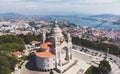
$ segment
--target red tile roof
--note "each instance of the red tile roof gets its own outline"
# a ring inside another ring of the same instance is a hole
[[[60,42],[60,46],[61,46],[63,42],[61,40]]]
[[[31,41],[30,43],[32,44],[36,44],[40,42],[36,41]]]
[[[48,42],[41,44],[40,47],[43,48],[50,48],[50,47],[52,44],[52,42]]]
[[[56,54],[54,54],[51,52],[35,52],[36,55],[42,57],[51,57],[55,55]]]
[[[11,53],[13,56],[17,56],[23,54],[19,51],[15,51]]]

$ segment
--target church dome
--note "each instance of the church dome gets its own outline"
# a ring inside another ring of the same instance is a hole
[[[62,33],[62,31],[58,26],[57,24],[52,30],[52,34],[55,34]]]
[[[62,37],[63,36],[62,31],[59,27],[58,23],[57,25],[57,19],[55,22],[55,26],[56,27],[52,28],[51,32],[51,36],[56,37],[54,36]]]
[[[55,37],[55,36],[59,37],[63,37],[62,31],[57,24],[56,24],[54,28],[53,28],[51,32],[51,36]]]

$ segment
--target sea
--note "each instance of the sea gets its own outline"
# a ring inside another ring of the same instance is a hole
[[[80,18],[76,18],[68,17],[63,18],[65,19],[71,23],[73,23],[80,26],[85,27],[94,27],[103,29],[107,29],[110,30],[108,29],[116,30],[120,30],[120,25],[111,25],[111,23],[105,23],[98,27],[95,26],[98,26],[101,22],[89,20],[84,19]]]

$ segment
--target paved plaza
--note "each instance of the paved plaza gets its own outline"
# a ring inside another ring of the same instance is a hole
[[[98,57],[89,55],[90,54],[86,54],[82,52],[76,51],[78,50],[74,50],[72,51],[73,55],[73,59],[75,59],[69,63],[74,63],[77,59],[77,61],[72,67],[71,65],[70,68],[67,67],[69,67],[69,66],[67,66],[64,68],[68,68],[67,70],[63,73],[62,74],[85,74],[83,73],[92,65],[97,66],[96,62],[97,63],[97,62],[100,63],[98,62],[104,58],[102,58]],[[34,58],[29,59],[31,60],[25,62],[22,67],[21,70],[16,71],[15,74],[59,74],[61,73],[56,72],[55,70],[48,72],[42,72],[36,69],[38,68],[35,67],[35,63]],[[120,72],[119,68],[115,63],[111,62],[110,62],[112,69],[111,73],[109,74],[120,74]],[[95,62],[93,62],[94,60]]]
[[[88,59],[82,60],[84,59],[79,57],[81,55],[77,55],[79,56],[75,58],[75,55],[73,55],[73,59],[68,65],[65,65],[67,66],[63,68],[63,71],[65,72],[62,74],[82,74],[91,66],[88,62],[88,60],[91,61],[89,60],[91,59],[86,60]],[[36,69],[38,68],[35,67],[35,63],[34,58],[29,59],[31,60],[25,62],[22,67],[20,72],[18,73],[21,74],[53,74],[51,73],[56,74],[61,74],[59,73],[54,70],[51,72],[42,72]],[[72,64],[73,63],[75,64],[71,66],[69,64]],[[66,68],[68,70],[64,71]],[[73,54],[75,54],[74,51]],[[69,65],[70,67],[69,69]],[[75,62],[76,61],[78,62]]]

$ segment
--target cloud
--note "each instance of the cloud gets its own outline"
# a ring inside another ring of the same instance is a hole
[[[120,2],[120,0],[77,0],[75,1],[80,2],[93,3],[105,3],[116,2]]]
[[[34,5],[31,4],[29,5],[24,6],[27,8],[29,8],[34,9],[32,8],[36,9],[37,7],[37,6],[33,4]]]
[[[0,0],[0,8],[1,12],[15,12],[27,14],[47,14],[54,13],[52,14],[57,13],[85,13],[92,14],[107,13],[120,14],[120,7],[119,9],[120,5],[120,0]]]
[[[20,2],[20,0],[0,0],[1,3],[9,3]]]
[[[44,0],[42,1],[49,2],[58,2],[62,0]]]

